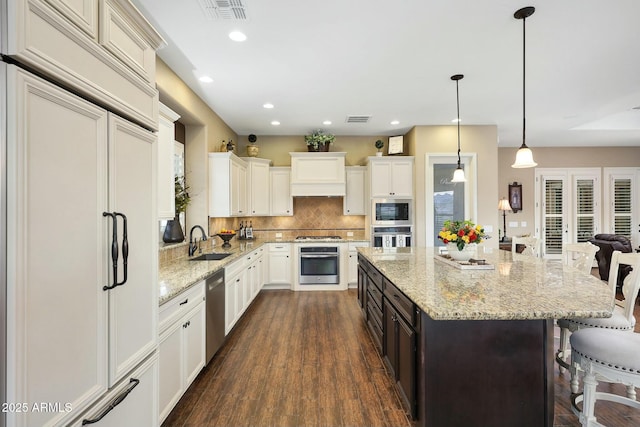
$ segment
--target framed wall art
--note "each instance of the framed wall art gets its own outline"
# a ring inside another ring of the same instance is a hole
[[[403,136],[392,136],[394,137],[389,137],[389,141],[388,152],[389,155],[398,154],[402,154],[403,152]]]
[[[509,184],[508,188],[509,202],[512,212],[516,213],[522,209],[522,184],[518,184],[517,182],[512,183],[514,184]]]

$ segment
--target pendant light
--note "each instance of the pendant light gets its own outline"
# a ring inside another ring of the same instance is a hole
[[[532,151],[526,146],[526,126],[525,103],[525,79],[526,73],[525,50],[525,28],[526,18],[530,16],[535,12],[535,8],[530,6],[520,9],[514,13],[514,18],[523,20],[523,121],[522,144],[517,152],[515,163],[511,166],[514,168],[528,168],[537,166],[537,163],[533,159]]]
[[[464,171],[461,166],[460,151],[460,119],[459,98],[458,81],[462,79],[465,76],[461,74],[458,74],[451,76],[451,80],[454,80],[456,83],[457,111],[457,130],[458,146],[457,154],[458,158],[457,167],[453,175],[451,182],[457,183],[458,182],[466,182]]]

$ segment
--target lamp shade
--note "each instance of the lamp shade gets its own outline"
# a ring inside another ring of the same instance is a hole
[[[523,144],[517,152],[515,163],[511,166],[514,168],[528,168],[537,166],[537,163],[533,159],[533,155],[531,150],[527,146]]]
[[[453,177],[451,182],[457,183],[458,182],[466,182],[466,179],[464,174],[464,170],[460,167],[458,167],[454,172]]]
[[[499,202],[498,209],[501,211],[505,211],[512,210],[511,206],[510,206],[509,202],[506,198],[502,198]]]

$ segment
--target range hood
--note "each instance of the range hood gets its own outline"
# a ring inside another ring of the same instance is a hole
[[[346,152],[291,152],[291,196],[346,196],[345,158]]]

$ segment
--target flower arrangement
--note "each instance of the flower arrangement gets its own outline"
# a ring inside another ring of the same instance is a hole
[[[313,131],[311,135],[305,135],[305,142],[308,147],[313,147],[316,151],[319,146],[332,143],[335,141],[335,136],[331,134],[325,134],[323,130],[319,129]]]
[[[446,220],[437,237],[446,244],[449,243],[455,243],[459,251],[463,250],[466,244],[479,243],[484,239],[489,238],[485,234],[484,229],[481,225],[477,225],[469,220],[457,221]]]

